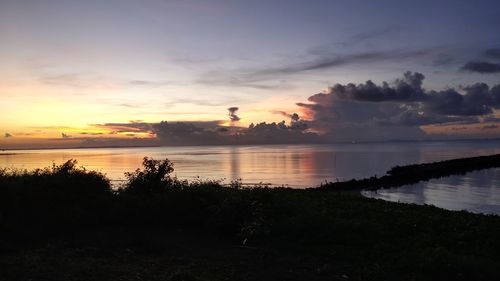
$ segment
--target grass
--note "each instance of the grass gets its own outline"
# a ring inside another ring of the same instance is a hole
[[[1,171],[0,179],[0,280],[444,280],[500,280],[500,217],[448,211],[433,207],[393,203],[360,197],[353,194],[323,190],[303,190],[256,188],[243,188],[237,182],[226,188],[216,181],[200,182],[182,181],[170,176],[174,166],[168,160],[158,161],[144,158],[143,169],[127,175],[129,179],[120,190],[112,190],[104,175],[77,167],[74,161],[38,171]]]

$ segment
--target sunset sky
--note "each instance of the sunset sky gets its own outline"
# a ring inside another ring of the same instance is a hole
[[[500,59],[500,0],[398,1],[295,1],[109,0],[105,1],[37,0],[0,0],[0,148],[18,148],[175,144],[205,144],[195,139],[205,139],[211,144],[241,143],[316,142],[410,139],[489,138],[500,137]],[[282,121],[286,124],[266,127],[270,123]],[[248,127],[266,121],[266,126]],[[231,107],[238,107],[232,113],[227,110]]]

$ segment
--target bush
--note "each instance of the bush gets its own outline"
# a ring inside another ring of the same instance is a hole
[[[40,235],[68,230],[84,225],[94,225],[102,223],[108,205],[113,195],[109,180],[101,172],[89,171],[82,167],[77,167],[77,160],[69,160],[63,164],[31,171],[23,170],[1,170],[0,175],[0,225],[5,228],[18,230],[23,233],[38,232]]]
[[[152,194],[167,191],[175,188],[179,189],[189,184],[187,181],[181,181],[176,178],[171,176],[171,174],[174,170],[174,165],[169,159],[161,160],[156,160],[144,157],[142,162],[143,170],[137,169],[136,171],[125,174],[127,181],[120,191],[127,193],[133,193]]]

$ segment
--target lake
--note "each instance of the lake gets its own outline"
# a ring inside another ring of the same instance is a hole
[[[89,169],[101,171],[117,182],[124,179],[123,173],[139,169],[143,157],[147,156],[156,159],[171,159],[175,165],[175,174],[181,179],[222,179],[226,182],[240,179],[246,184],[263,183],[278,187],[282,185],[299,188],[316,186],[325,181],[345,180],[353,178],[361,178],[377,175],[382,175],[393,166],[499,153],[500,147],[498,141],[456,141],[454,142],[396,142],[319,145],[275,145],[160,147],[138,148],[114,148],[4,151],[0,153],[0,167],[31,169],[50,166],[54,163],[59,164],[69,159],[77,159],[79,163]]]

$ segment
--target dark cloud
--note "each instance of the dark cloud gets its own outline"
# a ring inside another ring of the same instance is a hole
[[[238,107],[229,107],[228,110],[229,111],[228,115],[230,119],[231,122],[237,122],[241,120],[241,118],[236,114],[239,109]]]
[[[493,59],[500,59],[500,48],[489,48],[491,49],[487,49],[481,54],[485,57]]]
[[[390,86],[387,82],[383,82],[381,86],[377,85],[370,80],[365,83],[356,85],[352,83],[346,84],[348,85],[336,84],[329,88],[328,92],[324,94],[318,94],[308,99],[312,101],[325,99],[321,96],[327,97],[345,99],[376,102],[381,101],[420,101],[427,98],[421,86],[424,76],[420,73],[405,72],[403,78],[396,80],[393,86]]]
[[[281,115],[283,116],[291,119],[291,122],[295,122],[300,120],[300,118],[298,114],[296,113],[288,113],[284,111],[275,110],[270,112]]]
[[[419,127],[426,125],[476,124],[481,122],[481,118],[492,114],[493,110],[500,107],[500,84],[491,88],[482,82],[460,88],[461,93],[454,89],[448,89],[441,91],[427,91],[422,87],[424,75],[418,73],[406,72],[401,79],[397,79],[392,83],[383,82],[380,86],[370,81],[358,85],[351,83],[345,85],[337,84],[329,88],[326,92],[317,94],[308,98],[309,103],[298,103],[307,115],[309,127],[323,132],[335,139],[362,139],[367,137],[366,132],[372,132],[375,137],[395,139],[408,138],[422,138],[424,134]]]
[[[490,92],[492,96],[492,102],[495,108],[498,109],[500,108],[500,84],[493,86],[490,90]]]
[[[292,120],[288,125],[285,121],[268,123],[264,122],[253,124],[253,123],[237,137],[238,142],[243,143],[265,144],[284,143],[316,143],[322,141],[317,134],[307,131],[308,127],[307,123],[299,119],[295,121]]]
[[[279,74],[292,74],[314,70],[322,70],[351,64],[362,63],[369,63],[383,61],[394,61],[419,58],[433,54],[439,49],[431,49],[407,50],[396,50],[372,52],[368,52],[346,55],[342,55],[327,53],[321,53],[315,58],[309,61],[293,64],[286,65],[281,67],[269,68],[253,73],[252,76],[269,76]]]
[[[453,89],[449,89],[444,91],[438,92],[432,92],[429,94],[431,98],[425,105],[426,110],[430,112],[439,114],[444,115],[453,115],[468,116],[490,114],[492,110],[489,103],[487,104],[482,103],[482,101],[475,101],[468,96],[459,93]]]
[[[92,136],[103,135],[103,133],[85,132],[81,132],[78,134],[85,135],[90,135]]]
[[[500,107],[500,85],[496,85],[490,89],[488,85],[483,83],[478,83],[464,87],[465,94],[461,94],[454,89],[449,89],[441,91],[427,91],[421,87],[425,76],[420,73],[405,72],[402,79],[397,79],[391,84],[384,82],[379,86],[369,80],[367,82],[356,85],[352,83],[346,85],[336,84],[329,88],[327,92],[314,95],[307,99],[314,104],[308,104],[300,103],[297,105],[312,109],[316,106],[322,106],[332,104],[342,100],[347,100],[363,102],[373,102],[377,103],[386,102],[397,102],[411,104],[414,109],[418,109],[422,110],[429,114],[426,118],[434,114],[460,116],[477,116],[492,113],[492,109]],[[420,107],[416,108],[415,103]]]
[[[9,138],[13,137],[13,135],[9,133],[5,133],[4,136],[5,138]]]
[[[218,126],[203,128],[192,123],[186,122],[171,122],[163,121],[157,124],[153,124],[153,130],[159,140],[165,145],[204,145],[227,144],[227,140],[224,140],[223,135],[219,134]]]
[[[308,126],[306,122],[300,119],[297,113],[291,114],[289,124],[284,121],[268,123],[264,122],[255,124],[252,123],[248,128],[231,126],[231,127],[220,126],[220,122],[211,122],[212,126],[208,126],[202,127],[195,123],[187,122],[170,122],[164,121],[152,125],[155,133],[162,145],[209,145],[232,144],[261,144],[284,143],[304,143],[319,142],[320,140],[317,134],[308,132]]]
[[[462,65],[461,70],[472,72],[475,72],[483,74],[496,73],[500,73],[500,63],[494,63],[483,61],[470,61],[463,66]]]

